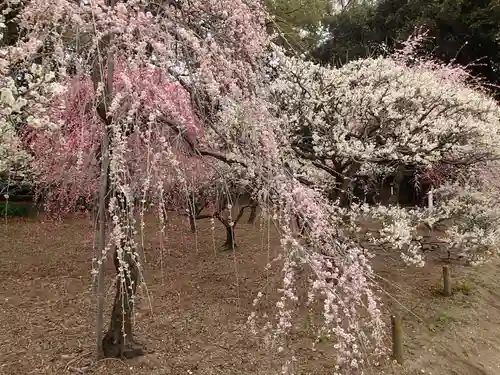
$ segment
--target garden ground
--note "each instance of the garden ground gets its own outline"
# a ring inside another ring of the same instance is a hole
[[[161,251],[151,226],[144,246],[146,253],[144,275],[147,282],[149,298],[141,298],[138,304],[137,323],[137,337],[147,348],[147,355],[126,362],[108,359],[92,364],[85,372],[92,374],[132,374],[149,375],[186,374],[269,375],[279,373],[279,366],[262,344],[253,339],[244,322],[252,310],[252,299],[267,285],[279,282],[279,278],[263,271],[268,258],[279,251],[279,244],[272,230],[267,232],[267,224],[242,224],[236,229],[237,251],[219,251],[219,245],[223,243],[224,231],[218,227],[214,234],[208,222],[200,222],[197,236],[191,234],[180,218]],[[11,219],[0,225],[0,322],[0,375],[30,374],[57,375],[81,373],[92,358],[94,346],[95,299],[91,284],[91,259],[94,253],[92,225],[83,219],[70,219],[58,225],[39,219]],[[451,264],[455,294],[448,298],[440,295],[441,264],[436,257],[422,269],[406,269],[395,254],[383,254],[378,257],[374,265],[384,294],[387,322],[392,312],[399,312],[403,318],[405,339],[405,366],[384,363],[378,368],[368,368],[366,374],[500,375],[500,286],[498,282],[498,261],[474,269]],[[303,315],[301,324],[289,341],[298,359],[298,374],[320,375],[333,373],[332,348],[328,340],[322,340],[316,351],[309,350],[314,338],[314,317]],[[107,303],[111,302],[114,295],[112,284],[113,268],[107,270]],[[390,346],[389,326],[387,340]]]

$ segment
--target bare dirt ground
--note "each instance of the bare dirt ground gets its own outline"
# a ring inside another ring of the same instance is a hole
[[[216,374],[239,375],[279,373],[280,365],[259,341],[254,340],[245,325],[256,294],[268,284],[279,282],[279,278],[270,278],[263,269],[269,257],[280,251],[276,236],[257,225],[240,224],[236,231],[236,241],[239,247],[235,252],[221,252],[218,246],[223,243],[224,231],[218,226],[214,235],[207,222],[200,222],[197,236],[188,232],[186,225],[179,225],[170,232],[162,252],[151,228],[147,232],[145,273],[150,300],[143,298],[139,303],[136,329],[139,340],[145,344],[149,354],[131,361],[107,360],[93,364],[88,373],[105,375],[118,374],[164,375],[171,374]],[[72,219],[58,225],[38,219],[11,219],[0,226],[0,375],[32,374],[63,375],[78,372],[92,358],[94,347],[95,298],[91,288],[90,272],[94,238],[91,225],[84,219]],[[448,298],[440,295],[441,264],[435,260],[422,269],[406,269],[395,255],[385,254],[378,257],[374,265],[383,291],[388,321],[391,312],[398,312],[403,316],[405,341],[405,366],[384,364],[382,368],[367,368],[366,374],[500,375],[500,287],[498,283],[498,261],[473,269],[451,264],[455,294]],[[291,340],[299,362],[297,374],[333,374],[332,347],[325,341],[315,353],[309,349],[315,337],[304,318],[304,323]],[[113,270],[109,266],[107,284],[107,301],[111,303],[114,293],[112,286]]]

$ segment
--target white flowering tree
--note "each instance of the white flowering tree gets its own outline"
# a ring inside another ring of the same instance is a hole
[[[385,223],[375,244],[388,243],[404,252],[403,259],[422,265],[423,260],[421,252],[421,224],[462,218],[462,224],[447,230],[445,242],[452,248],[460,248],[455,241],[477,230],[476,240],[481,237],[490,244],[496,236],[495,221],[490,221],[490,235],[484,234],[485,227],[472,229],[472,222],[465,217],[472,215],[491,217],[493,213],[479,202],[495,200],[498,190],[484,191],[482,176],[488,172],[490,176],[500,155],[500,106],[477,82],[473,81],[465,69],[458,66],[441,64],[425,58],[415,58],[413,52],[424,36],[418,36],[407,41],[402,49],[389,56],[353,61],[337,69],[287,57],[276,50],[276,70],[272,90],[281,116],[285,117],[291,148],[288,161],[296,176],[309,185],[321,189],[328,197],[344,206],[348,203],[355,185],[388,177],[393,179],[395,201],[405,173],[409,172],[417,178],[416,184],[424,180],[448,194],[439,194],[433,211],[415,208],[350,206],[351,215],[369,214]],[[464,206],[465,191],[472,195],[472,187],[476,189],[476,199]],[[462,193],[455,187],[458,180],[470,187]],[[475,249],[471,246],[469,255],[474,257]]]
[[[0,184],[0,193],[7,195],[10,186],[21,182],[28,183],[30,155],[25,150],[16,130],[15,126],[19,113],[24,105],[24,101],[21,99],[15,100],[10,90],[4,88],[0,92]]]
[[[27,102],[25,98],[15,97],[12,92],[8,87],[1,87],[0,92],[0,193],[8,195],[8,191],[11,185],[22,182],[27,183],[29,173],[28,168],[30,156],[23,147],[22,141],[19,136],[17,127],[22,116],[22,111]],[[19,9],[15,3],[12,10],[10,10],[11,4],[0,4],[0,46],[1,46],[16,37],[12,22],[12,15]],[[6,61],[2,59],[3,63]]]
[[[274,92],[283,109],[283,116],[287,116],[292,146],[297,156],[331,177],[339,196],[344,198],[355,176],[392,171],[410,167],[424,172],[436,167],[451,165],[469,165],[498,158],[500,106],[477,86],[467,82],[468,76],[462,68],[441,65],[425,60],[415,61],[409,65],[402,52],[392,56],[354,61],[338,69],[324,67],[294,59],[284,58],[280,77],[274,82]]]
[[[449,259],[453,256],[464,261],[470,265],[477,265],[489,260],[499,254],[500,236],[499,228],[500,222],[500,212],[498,208],[499,196],[500,191],[491,178],[486,178],[485,173],[490,176],[492,171],[497,171],[498,167],[490,163],[486,166],[481,165],[479,170],[468,169],[465,173],[452,181],[447,181],[432,190],[434,197],[434,205],[432,209],[424,208],[402,208],[398,206],[380,206],[356,205],[354,210],[349,213],[351,218],[354,222],[360,218],[370,217],[381,221],[383,227],[377,232],[367,237],[373,244],[399,250],[404,263],[423,266],[425,252],[434,249],[441,249]],[[476,176],[471,180],[471,175]]]
[[[241,185],[248,186],[253,198],[274,218],[282,239],[283,284],[276,319],[269,325],[276,343],[290,330],[293,309],[298,299],[294,284],[296,266],[300,263],[310,266],[315,276],[311,288],[322,301],[325,321],[323,332],[337,337],[338,365],[356,370],[363,369],[365,357],[359,348],[375,344],[375,355],[381,352],[383,324],[371,282],[368,254],[354,242],[338,236],[338,230],[332,225],[338,210],[321,194],[294,177],[283,160],[289,145],[282,118],[273,116],[274,108],[267,95],[262,64],[270,43],[265,27],[266,15],[259,2],[238,0],[103,1],[25,0],[17,17],[20,38],[0,48],[0,86],[10,107],[22,102],[23,119],[17,132],[33,157],[36,185],[47,190],[46,201],[58,204],[47,207],[64,215],[77,199],[99,200],[100,246],[101,256],[96,259],[100,301],[97,323],[99,357],[128,357],[141,353],[133,338],[132,316],[136,286],[141,282],[140,263],[136,239],[142,227],[145,210],[151,207],[158,213],[161,234],[165,231],[165,208],[170,205],[187,207],[191,182],[186,173],[186,164],[202,162],[209,175],[218,173],[218,163],[224,163]],[[112,249],[117,274],[115,298],[109,328],[104,336],[102,330],[103,282],[103,264]],[[297,217],[308,226],[307,242],[298,239],[290,224]],[[252,327],[262,318],[254,314],[248,320]],[[0,119],[1,123],[9,122],[9,108]],[[18,0],[7,0],[7,7],[20,5]],[[204,173],[197,182],[201,185],[207,177]]]

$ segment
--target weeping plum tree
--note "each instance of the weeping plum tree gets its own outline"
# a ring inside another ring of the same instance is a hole
[[[139,262],[134,241],[134,198],[140,198],[143,205],[156,199],[160,208],[165,205],[163,191],[176,189],[164,172],[168,168],[171,177],[185,184],[186,177],[178,160],[188,144],[192,154],[200,124],[194,113],[193,100],[198,99],[199,118],[210,113],[200,113],[211,102],[199,96],[190,96],[188,90],[199,89],[215,98],[230,91],[242,96],[253,85],[236,71],[254,64],[259,41],[268,38],[264,32],[248,35],[256,40],[245,43],[246,36],[236,29],[246,23],[250,29],[262,23],[259,8],[254,13],[242,2],[237,16],[230,16],[220,4],[207,2],[181,10],[178,4],[167,2],[159,6],[142,1],[123,3],[115,1],[84,3],[62,2],[52,7],[42,2],[33,1],[26,3],[18,18],[26,39],[9,49],[10,64],[21,64],[36,55],[40,63],[27,67],[28,87],[21,91],[11,82],[6,82],[5,88],[33,101],[24,133],[27,146],[36,156],[33,168],[38,174],[37,184],[49,190],[48,208],[64,212],[77,197],[99,198],[100,246],[103,255],[113,245],[115,266],[118,274],[116,295],[109,329],[103,340],[98,336],[99,356],[127,356],[126,349],[133,343],[131,319],[135,289],[139,281]],[[36,78],[41,85],[53,83],[52,92],[39,99],[32,89]],[[217,19],[226,33],[218,33],[220,40],[210,38],[211,28],[217,29]],[[105,240],[106,210],[111,219],[109,241]],[[67,57],[74,45],[81,45],[81,50],[72,52],[75,57],[70,68]],[[100,265],[98,273],[101,295],[103,277],[102,258],[97,260]],[[53,53],[49,61],[39,57],[47,49]],[[159,209],[160,223],[165,221],[163,209]],[[232,59],[234,64],[224,68],[223,63]],[[51,32],[53,25],[60,27],[59,32]],[[75,41],[70,45],[65,41],[68,36]],[[200,15],[205,18],[206,25],[200,24]],[[42,109],[42,104],[49,104],[49,110]],[[198,33],[203,34],[201,46]],[[102,331],[98,322],[98,335]]]
[[[259,2],[239,0],[155,1],[55,1],[25,0],[17,19],[22,37],[14,45],[0,47],[1,86],[10,108],[21,101],[25,124],[20,131],[26,147],[35,157],[31,166],[38,186],[46,190],[48,207],[62,215],[81,196],[100,201],[99,212],[101,231],[98,273],[102,298],[103,264],[110,249],[117,269],[116,294],[109,329],[102,338],[101,318],[97,320],[98,356],[131,356],[139,352],[134,344],[131,318],[136,287],[141,279],[136,236],[143,226],[143,213],[151,206],[156,209],[162,236],[165,230],[165,207],[172,204],[186,207],[189,190],[182,158],[194,158],[217,174],[217,161],[224,163],[250,192],[260,207],[273,217],[282,239],[282,295],[275,321],[252,313],[248,321],[253,330],[261,318],[271,330],[272,341],[280,348],[291,326],[292,314],[298,298],[294,284],[296,267],[299,262],[310,266],[315,277],[309,296],[319,295],[324,312],[324,326],[320,331],[338,337],[337,358],[340,367],[362,370],[365,359],[359,348],[375,345],[375,354],[382,353],[383,324],[372,287],[371,268],[365,251],[347,238],[341,239],[332,223],[337,211],[321,194],[293,177],[283,162],[282,151],[288,144],[282,120],[274,115],[265,86],[265,72],[262,66],[270,41],[265,29],[265,13]],[[310,227],[306,242],[295,236],[291,223],[297,216]],[[23,72],[23,85],[11,76],[13,68]],[[334,291],[325,279],[339,279]],[[2,112],[2,123],[11,119]],[[104,236],[107,226],[109,237]]]

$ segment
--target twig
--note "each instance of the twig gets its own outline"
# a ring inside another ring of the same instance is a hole
[[[87,352],[70,360],[66,365],[65,370],[71,369],[71,364],[78,361],[87,356],[92,354],[92,352]]]
[[[73,367],[74,366],[70,366],[66,369],[72,371],[82,374],[86,373],[84,372],[86,371],[81,368]],[[90,367],[85,367],[85,369],[87,369]]]

